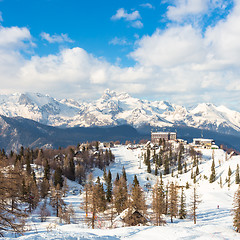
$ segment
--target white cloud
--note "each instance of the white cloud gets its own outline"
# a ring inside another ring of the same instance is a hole
[[[129,55],[132,57],[138,62],[142,65],[147,66],[169,67],[173,67],[184,64],[189,63],[198,63],[203,61],[205,56],[203,51],[205,51],[200,33],[191,26],[189,24],[188,26],[178,27],[173,27],[168,29],[164,31],[157,30],[152,36],[144,36],[138,43],[138,48],[133,52]]]
[[[129,45],[129,44],[126,39],[127,38],[122,38],[114,37],[113,39],[109,41],[109,44],[112,45]]]
[[[193,22],[198,21],[198,17],[199,17],[205,14],[209,14],[212,10],[213,11],[217,9],[220,10],[224,10],[226,7],[230,2],[231,1],[223,0],[173,0],[173,5],[168,7],[167,16],[170,20],[183,23],[185,21],[187,21],[192,20]]]
[[[138,21],[133,21],[131,24],[131,26],[135,28],[139,28],[139,29],[143,27],[143,23],[141,21],[137,20]]]
[[[32,37],[28,29],[27,28],[23,28],[13,27],[7,28],[0,26],[0,48],[15,48],[24,47],[27,42],[31,42]]]
[[[123,19],[127,21],[133,21],[139,19],[141,19],[141,17],[138,11],[134,11],[131,13],[127,13],[127,11],[125,9],[121,8],[119,9],[118,9],[116,14],[111,17],[112,20],[116,20]]]
[[[68,37],[68,34],[65,34],[61,33],[60,35],[54,34],[55,35],[51,35],[48,33],[42,32],[40,35],[42,39],[43,39],[49,42],[50,43],[61,43],[66,42],[73,43],[74,41]]]
[[[211,0],[175,0],[174,2],[174,6],[169,6],[168,9],[167,15],[169,19],[176,21],[182,21],[186,16],[187,15],[196,15],[207,11],[208,7],[208,2]]]
[[[149,3],[144,3],[146,4],[140,4],[141,7],[147,8],[154,9],[154,6],[153,5]]]
[[[226,105],[236,103],[235,109],[240,110],[238,104],[240,100],[240,54],[240,25],[240,8],[238,3],[226,19],[221,21],[213,27],[209,27],[203,35],[200,30],[190,25],[170,25],[165,31],[157,30],[151,35],[136,40],[135,49],[130,55],[136,62],[135,66],[122,68],[90,54],[81,48],[63,49],[58,54],[42,57],[35,55],[28,59],[22,55],[21,51],[32,47],[32,36],[27,28],[0,28],[0,73],[1,89],[16,91],[28,91],[48,93],[58,98],[65,97],[88,99],[97,98],[105,88],[129,92],[139,97],[160,99],[164,99],[183,104],[187,103],[192,104],[206,100]]]

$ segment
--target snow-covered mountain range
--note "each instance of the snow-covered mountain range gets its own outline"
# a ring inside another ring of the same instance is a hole
[[[101,98],[91,103],[76,101],[69,99],[57,100],[47,95],[43,95],[38,93],[18,93],[10,95],[0,95],[0,115],[11,117],[19,116],[52,126],[69,127],[74,127],[79,126],[83,127],[100,126],[113,126],[125,124],[129,124],[137,128],[146,124],[155,127],[169,127],[179,125],[205,129],[233,134],[240,131],[240,113],[229,109],[224,106],[218,106],[208,103],[201,103],[192,109],[188,109],[182,106],[169,103],[165,101],[149,101],[131,97],[128,93],[120,93],[106,89]]]

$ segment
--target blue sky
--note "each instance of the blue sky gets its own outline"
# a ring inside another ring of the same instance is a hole
[[[200,102],[212,102],[218,105],[222,104],[239,111],[240,91],[240,28],[240,1],[212,0],[165,0],[161,1],[91,0],[86,1],[70,0],[0,0],[0,71],[1,93],[23,92],[28,91],[46,93],[58,98],[69,98],[89,100],[98,98],[106,88],[118,91],[125,91],[136,97],[152,100],[168,100],[175,103],[191,106]]]

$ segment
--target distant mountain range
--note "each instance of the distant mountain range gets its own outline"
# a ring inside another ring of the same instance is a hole
[[[22,145],[32,147],[51,146],[55,147],[60,146],[66,146],[66,144],[75,144],[80,141],[89,140],[125,140],[141,139],[145,137],[149,138],[151,129],[170,130],[178,130],[178,136],[185,138],[189,140],[193,137],[199,137],[203,134],[204,137],[215,137],[219,142],[239,149],[240,141],[240,113],[229,109],[223,106],[218,106],[208,103],[202,103],[192,109],[188,109],[182,106],[169,103],[165,101],[149,101],[131,97],[128,93],[118,93],[107,89],[101,98],[91,103],[76,101],[69,99],[57,100],[47,95],[43,95],[38,93],[18,93],[10,95],[0,95],[0,147],[16,150]]]
[[[128,93],[118,93],[107,89],[101,98],[91,103],[76,101],[68,99],[57,100],[47,95],[43,95],[38,93],[18,93],[10,95],[0,95],[0,115],[11,117],[21,117],[33,120],[46,125],[62,127],[74,127],[115,126],[128,124],[136,128],[146,125],[150,125],[153,127],[160,127],[185,126],[215,131],[223,133],[240,135],[240,113],[229,109],[224,106],[218,106],[208,103],[201,103],[192,109],[188,109],[182,106],[173,104],[165,101],[149,101],[131,97]]]

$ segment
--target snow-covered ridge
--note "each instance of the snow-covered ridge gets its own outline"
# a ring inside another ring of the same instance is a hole
[[[128,124],[138,127],[144,124],[161,127],[168,126],[172,126],[177,124],[223,132],[227,132],[231,133],[235,131],[240,131],[240,113],[229,109],[224,106],[218,106],[208,103],[202,103],[190,110],[182,106],[173,104],[166,101],[149,101],[131,97],[128,93],[120,93],[107,89],[99,99],[90,103],[67,99],[58,100],[50,96],[37,93],[17,93],[9,95],[0,95],[0,114],[9,117],[14,117],[19,116],[37,121],[41,123],[53,126],[60,126],[67,127],[82,126],[86,127],[95,126],[106,126]]]

